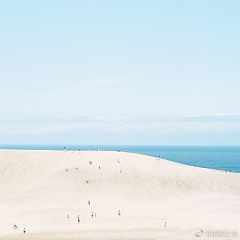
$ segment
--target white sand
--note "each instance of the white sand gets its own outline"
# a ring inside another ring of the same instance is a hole
[[[147,156],[122,152],[86,151],[79,152],[47,151],[0,150],[0,239],[120,239],[163,239],[167,240],[176,239],[196,239],[193,234],[197,230],[204,229],[204,234],[200,239],[210,239],[205,236],[206,230],[233,230],[238,231],[237,240],[240,236],[240,174],[234,173],[227,173],[215,170],[197,168]],[[91,218],[91,212],[97,213],[97,217]],[[77,223],[77,215],[80,215],[81,223]],[[18,226],[19,230],[13,230],[14,223]],[[23,235],[23,228],[28,231]],[[86,180],[90,180],[90,184],[86,184]],[[68,213],[71,219],[66,219]],[[166,221],[168,227],[163,227]],[[122,212],[118,217],[118,210]],[[88,165],[91,160],[93,165]],[[92,202],[88,206],[88,200]],[[78,165],[78,170],[74,169]]]

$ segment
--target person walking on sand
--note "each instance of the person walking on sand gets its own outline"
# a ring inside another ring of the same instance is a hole
[[[69,214],[67,214],[67,219],[69,219]]]
[[[91,203],[89,199],[88,204],[89,206]]]
[[[121,214],[119,209],[118,212],[118,216],[122,215]]]
[[[94,217],[94,213],[92,211],[91,217],[92,215],[92,219]]]
[[[80,223],[80,219],[79,214],[77,218],[78,224]]]
[[[166,223],[165,221],[164,227],[166,227]]]
[[[24,235],[26,233],[26,229],[24,227],[23,231]]]

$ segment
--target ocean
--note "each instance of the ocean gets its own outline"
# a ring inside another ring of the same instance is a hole
[[[82,151],[83,150],[93,150],[100,149],[104,151],[116,151],[118,150],[123,151],[127,150],[129,152],[142,154],[151,156],[155,157],[159,157],[176,162],[198,167],[229,171],[234,172],[240,173],[240,146],[146,146],[127,145],[129,146],[120,145],[56,145],[0,145],[0,149],[23,149],[32,150],[36,147],[40,150],[61,150],[65,147],[70,150],[79,150],[80,147]]]

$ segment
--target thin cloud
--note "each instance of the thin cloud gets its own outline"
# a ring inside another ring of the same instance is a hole
[[[216,122],[225,121],[239,121],[240,119],[240,114],[238,113],[230,114],[218,113],[220,114],[208,115],[189,115],[185,118],[187,122],[188,121],[193,121],[208,122],[212,121]]]
[[[38,121],[27,121],[7,123],[8,122],[1,123],[0,134],[59,134],[63,133],[70,134],[86,134],[90,133],[103,134],[110,134],[114,133],[121,134],[190,134],[198,133],[196,134],[215,133],[236,133],[240,132],[240,119],[236,120],[222,121],[223,120],[213,121],[200,120],[196,121],[189,121],[179,118],[179,120],[170,120],[160,121],[162,118],[145,118],[145,119],[133,117],[111,116],[99,116],[101,117],[89,118],[86,117],[70,119],[42,119]]]
[[[101,78],[97,79],[94,79],[83,81],[83,84],[86,85],[90,86],[93,85],[99,85],[111,83],[123,82],[128,81],[131,79],[117,78]]]
[[[123,82],[128,81],[131,79],[117,78],[101,78],[97,79],[94,79],[81,81],[76,84],[73,84],[62,89],[50,91],[34,93],[29,93],[25,94],[15,95],[7,97],[7,99],[13,99],[30,98],[35,97],[52,96],[52,97],[64,94],[72,94],[78,92],[84,88],[84,87],[88,87],[101,85],[105,84]]]
[[[65,91],[63,90],[54,90],[56,91],[51,91],[36,93],[24,94],[20,95],[16,95],[8,97],[8,99],[16,99],[25,98],[36,97],[40,97],[50,95],[62,94]]]
[[[210,115],[204,114],[192,114],[185,116],[190,118],[192,117],[193,118],[197,117],[195,118],[200,117],[226,117],[233,116],[237,117],[240,116],[240,113],[227,114],[225,113],[219,113],[215,114],[208,114]]]

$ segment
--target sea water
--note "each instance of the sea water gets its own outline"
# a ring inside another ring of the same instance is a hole
[[[82,151],[83,150],[93,150],[100,149],[104,151],[116,151],[118,150],[123,151],[127,150],[129,152],[142,154],[158,158],[159,156],[164,159],[193,166],[227,171],[236,172],[240,173],[240,146],[139,146],[133,145],[135,146],[127,145],[129,146],[119,145],[54,145],[40,145],[36,146],[30,145],[0,145],[0,149],[23,149],[32,150],[36,148],[40,150],[63,150],[64,146],[68,150],[79,150],[80,147]]]

